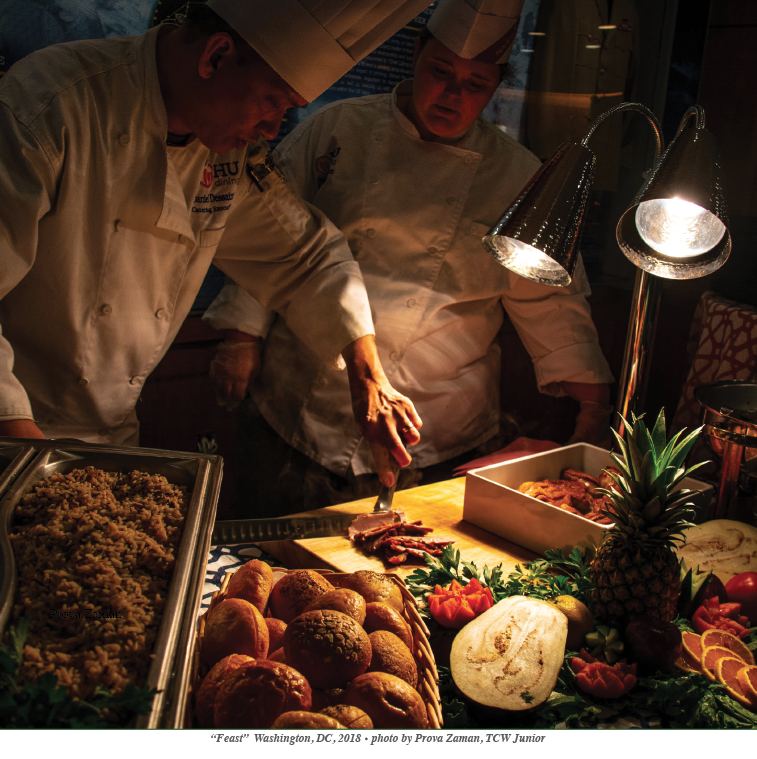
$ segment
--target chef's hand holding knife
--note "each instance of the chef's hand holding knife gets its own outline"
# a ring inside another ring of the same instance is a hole
[[[420,430],[422,422],[411,401],[392,387],[387,378],[380,363],[373,335],[367,335],[354,341],[341,352],[347,366],[354,417],[363,435],[369,444],[379,478],[382,484],[390,487],[395,479],[390,467],[396,464],[403,467],[408,465],[412,459],[405,447],[415,445],[420,441]]]

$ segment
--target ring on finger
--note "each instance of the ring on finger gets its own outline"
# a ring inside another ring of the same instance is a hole
[[[402,428],[401,432],[403,433],[407,433],[411,431],[416,429],[415,425],[411,422],[409,420],[406,426]]]

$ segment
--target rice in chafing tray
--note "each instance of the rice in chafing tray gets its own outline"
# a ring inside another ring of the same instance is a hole
[[[119,694],[128,683],[145,684],[189,502],[186,488],[172,485],[163,477],[142,472],[112,473],[88,467],[66,474],[56,473],[38,483],[17,505],[10,537],[20,580],[13,612],[14,619],[26,614],[31,618],[31,629],[24,651],[21,679],[34,682],[42,673],[53,672],[73,697],[88,698],[99,683]]]

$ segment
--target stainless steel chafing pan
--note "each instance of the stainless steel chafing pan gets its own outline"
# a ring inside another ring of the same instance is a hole
[[[24,441],[17,441],[12,439],[0,437],[0,497],[15,479],[32,456],[35,450],[32,445]]]
[[[31,447],[29,462],[0,499],[0,631],[4,630],[10,616],[17,584],[16,568],[8,534],[11,527],[16,504],[38,481],[58,472],[65,474],[86,466],[113,472],[141,471],[165,476],[170,484],[186,486],[191,493],[189,510],[186,519],[146,685],[158,690],[151,713],[135,720],[138,728],[181,728],[187,704],[191,651],[200,603],[207,558],[221,483],[222,459],[217,456],[137,448],[113,447],[50,440],[44,441],[18,441]]]

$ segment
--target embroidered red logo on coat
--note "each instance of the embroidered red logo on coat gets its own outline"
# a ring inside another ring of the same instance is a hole
[[[206,164],[203,174],[203,178],[201,182],[201,186],[208,188],[212,185],[213,179],[213,166],[209,164]]]

